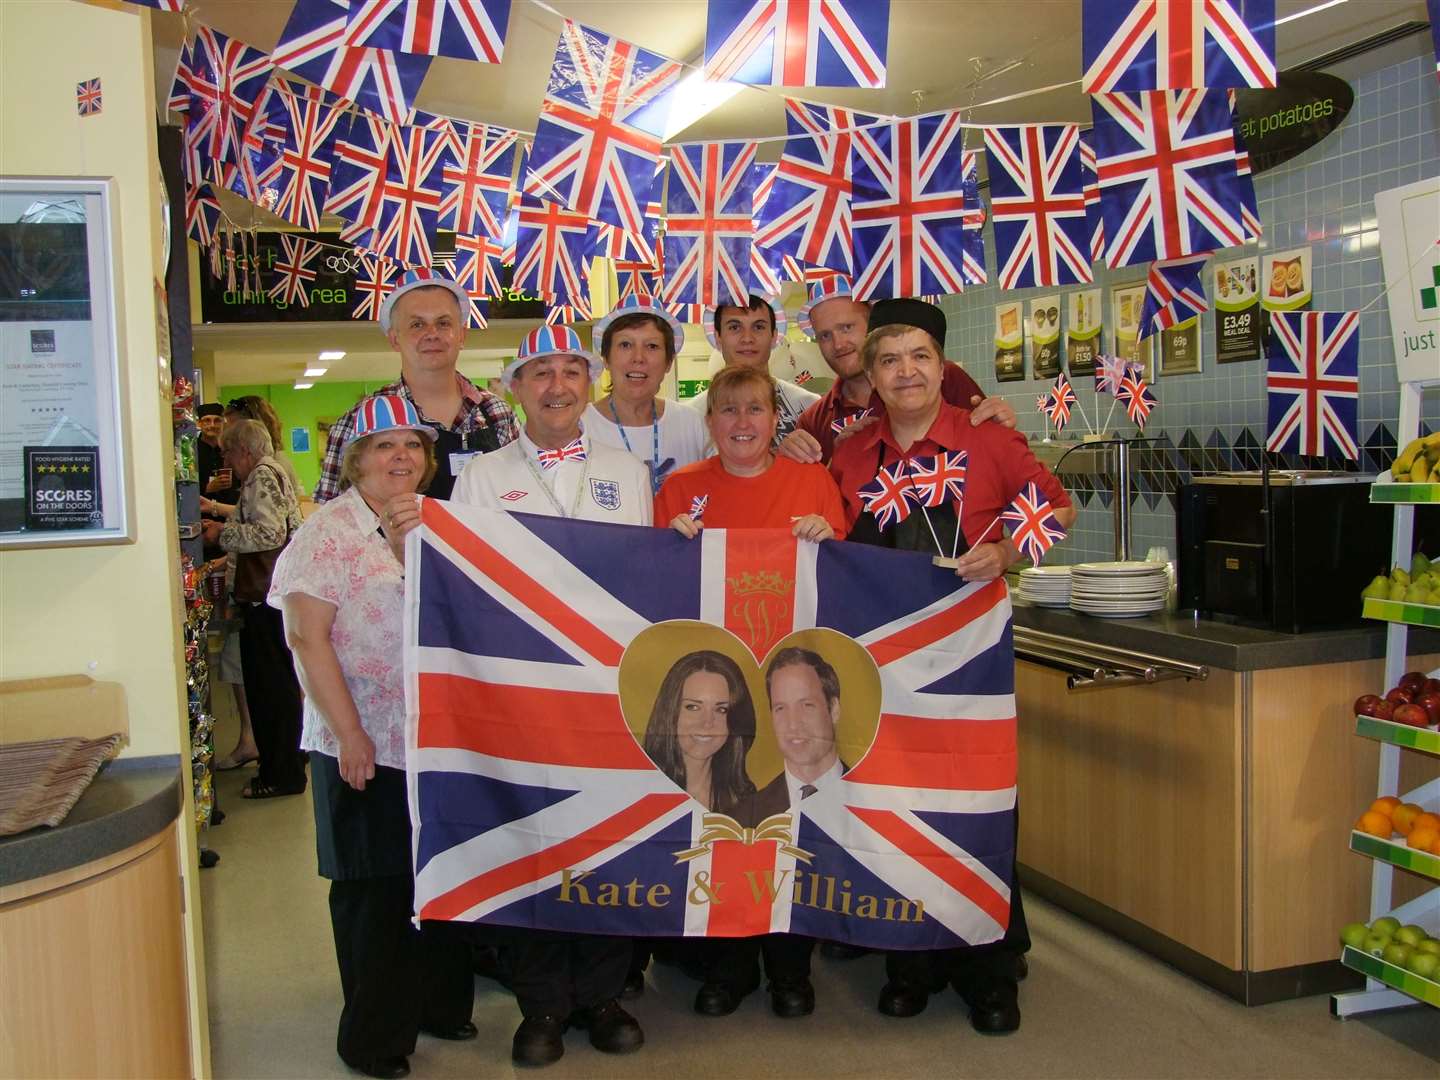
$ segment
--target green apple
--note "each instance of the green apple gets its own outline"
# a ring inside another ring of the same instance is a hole
[[[1418,952],[1435,955],[1440,955],[1440,939],[1428,938],[1415,946]]]
[[[1400,927],[1396,932],[1394,938],[1398,943],[1413,947],[1426,939],[1428,935],[1422,927],[1412,924]]]
[[[1366,937],[1361,947],[1365,952],[1378,957],[1382,955],[1384,951],[1391,943],[1391,937],[1371,932]]]
[[[1415,974],[1427,979],[1436,979],[1440,968],[1440,954],[1421,952],[1417,950],[1412,952],[1407,964],[1407,969]]]
[[[1365,924],[1358,922],[1352,922],[1343,927],[1339,934],[1342,945],[1358,949],[1362,947],[1365,939],[1369,932]]]
[[[1384,916],[1373,921],[1370,926],[1370,933],[1393,937],[1401,926],[1398,920],[1390,916]]]
[[[1406,967],[1413,951],[1412,947],[1408,945],[1392,942],[1384,948],[1381,956],[1384,961],[1398,967]]]

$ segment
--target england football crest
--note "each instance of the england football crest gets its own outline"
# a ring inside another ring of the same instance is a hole
[[[592,498],[597,505],[608,511],[614,511],[620,508],[621,503],[619,483],[613,481],[591,478],[590,482]]]

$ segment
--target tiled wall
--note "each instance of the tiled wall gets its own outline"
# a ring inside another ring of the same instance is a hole
[[[1312,246],[1314,310],[1357,310],[1371,303],[1384,287],[1373,199],[1375,193],[1440,174],[1440,97],[1432,57],[1424,56],[1386,66],[1352,80],[1356,102],[1339,130],[1303,154],[1254,179],[1265,236],[1258,250]],[[1191,471],[1259,467],[1259,448],[1265,440],[1264,360],[1220,365],[1214,359],[1214,312],[1202,316],[1202,373],[1158,378],[1154,389],[1160,403],[1145,432],[1170,444],[1142,457],[1132,504],[1132,548],[1141,558],[1151,546],[1166,545],[1174,555],[1174,492]],[[996,303],[1057,290],[1000,290],[992,285],[943,299],[949,322],[947,355],[961,360],[987,393],[1004,395],[1019,413],[1022,429],[1038,440],[1045,427],[1034,401],[1050,380],[998,383],[993,375],[993,310]],[[1382,299],[1361,316],[1359,435],[1364,450],[1357,468],[1374,474],[1393,458],[1398,401],[1388,310]],[[1069,562],[1111,557],[1113,538],[1110,491],[1089,489],[1081,477],[1065,477],[1081,506],[1080,519],[1054,560]],[[1096,266],[1096,287],[1105,290],[1106,340],[1110,341],[1109,285],[1144,280],[1144,266],[1112,271]],[[1094,424],[1108,411],[1109,397],[1097,403],[1091,378],[1075,379],[1078,398]],[[1340,461],[1272,460],[1273,465],[1344,468]],[[1430,427],[1440,427],[1440,407],[1430,395],[1424,416]],[[1110,427],[1123,435],[1136,433],[1119,408]],[[993,238],[987,225],[987,263],[992,281],[995,273]],[[1223,260],[1256,250],[1253,246],[1220,253]]]

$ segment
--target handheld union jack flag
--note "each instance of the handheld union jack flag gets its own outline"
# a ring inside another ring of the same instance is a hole
[[[984,129],[989,164],[991,211],[999,267],[998,282],[1003,289],[1093,282],[1087,250],[1084,181],[1080,158],[1078,125],[1030,125]]]
[[[350,0],[346,41],[349,45],[433,56],[444,56],[485,63],[501,63],[510,9],[510,0]]]
[[[916,296],[927,293],[960,293],[964,289],[964,158],[961,141],[962,128],[958,112],[899,121],[857,131],[852,148],[852,221],[856,271],[853,290],[857,299]]]
[[[1142,339],[1155,332],[1174,326],[1210,310],[1201,279],[1209,253],[1184,258],[1152,263],[1147,279],[1147,289],[1138,326],[1137,337]]]
[[[839,417],[831,422],[831,429],[834,434],[838,435],[851,426],[874,415],[874,410],[867,407],[856,412]]]
[[[102,110],[102,87],[100,78],[95,78],[77,83],[76,88],[76,106],[78,115],[83,116],[99,115]]]
[[[954,503],[957,519],[961,512],[967,472],[968,452],[963,450],[955,452],[946,451],[932,457],[914,459],[909,462],[909,476],[914,486],[916,500],[922,507],[933,508],[950,503]]]
[[[668,302],[716,306],[727,303],[744,305],[750,290],[750,256],[754,177],[751,167],[757,147],[754,142],[715,142],[672,147],[671,170],[667,191],[667,215],[664,251],[664,296]]]
[[[558,201],[576,212],[637,234],[644,230],[646,192],[650,191],[673,96],[682,68],[680,64],[626,42],[567,20],[562,29],[522,188],[529,194]]]
[[[1240,218],[1240,196],[1232,122],[1224,94],[1219,91],[1158,91],[1133,94],[1101,94],[1091,98],[1095,123],[1093,131],[1108,264],[1112,268],[1188,255],[1243,244],[1245,233]]]
[[[1271,316],[1272,335],[1266,377],[1269,435],[1266,450],[1322,457],[1336,450],[1348,460],[1357,460],[1359,312],[1272,311]]]
[[[349,0],[297,0],[272,56],[274,63],[396,124],[407,120],[415,97],[431,63],[432,57],[369,47],[358,47],[350,44],[348,19],[350,10]]]
[[[439,227],[461,234],[482,235],[498,239],[502,236],[507,205],[512,186],[512,177],[518,133],[510,129],[456,121],[453,128],[457,133],[455,161],[443,170],[444,194],[439,207]]]
[[[280,236],[283,254],[273,267],[278,279],[267,292],[270,297],[282,303],[298,303],[303,307],[308,307],[310,300],[306,286],[315,282],[318,272],[310,265],[323,249],[321,244],[283,232]]]
[[[352,312],[351,319],[367,319],[371,321],[378,321],[380,309],[396,282],[397,266],[389,260],[372,254],[358,253],[356,257],[359,264],[355,276],[355,287],[359,300]]]
[[[708,505],[709,494],[701,494],[693,497],[689,508],[688,515],[693,521],[701,521],[704,513]]]
[[[1053,507],[1034,482],[1029,482],[1011,504],[1000,516],[1001,521],[1010,527],[1010,536],[1017,549],[1038,566],[1045,553],[1065,536],[1067,531],[1054,515]]]
[[[338,141],[349,132],[350,116],[339,99],[318,88],[293,87],[276,75],[256,111],[245,136],[246,166],[241,170],[251,186],[248,198],[302,229],[313,231],[320,229],[323,205],[330,186]]]
[[[198,158],[204,174],[226,186],[239,162],[243,138],[259,97],[266,86],[273,66],[271,58],[262,51],[200,24],[185,59],[185,86],[189,97],[185,141],[190,152]]]
[[[866,511],[874,517],[877,525],[882,531],[905,520],[911,514],[911,504],[919,501],[916,489],[907,472],[906,463],[902,460],[888,467],[881,466],[875,478],[860,488],[858,493]]]
[[[592,223],[585,215],[569,211],[559,204],[521,195],[518,205],[519,213],[513,278],[513,286],[529,291],[553,296],[557,304],[584,303],[586,298],[583,268],[594,242]]]
[[[1143,376],[1143,370],[1138,363],[1126,364],[1126,370],[1115,392],[1116,399],[1125,406],[1128,418],[1139,427],[1144,429],[1151,411],[1159,403]]]
[[[1084,183],[1083,192],[1086,211],[1086,225],[1089,238],[1090,259],[1092,263],[1102,260],[1105,254],[1104,220],[1100,208],[1100,196],[1095,152],[1090,135],[1087,131],[1080,136],[1080,151]]]
[[[1036,411],[1041,413],[1045,416],[1047,421],[1049,417],[1049,397],[1048,392],[1045,394],[1038,395],[1036,399]]]
[[[965,208],[962,212],[963,226],[963,255],[961,270],[966,285],[984,285],[988,280],[986,266],[983,228],[988,216],[979,194],[978,171],[978,151],[965,151],[962,160],[962,192]],[[939,295],[927,301],[939,304]]]
[[[885,87],[890,0],[711,0],[707,8],[704,75],[710,81],[734,81],[753,85]]]
[[[1004,582],[964,583],[923,555],[838,544],[804,545],[785,530],[705,530],[693,541],[667,530],[580,523],[425,499],[406,575],[416,597],[406,627],[407,709],[415,736],[406,769],[415,822],[415,910],[419,917],[619,934],[738,936],[778,930],[895,949],[943,948],[998,940],[1009,923],[1016,771],[1011,608]],[[692,652],[696,633],[738,643],[735,660],[747,681],[763,681],[762,660],[774,649],[802,641],[840,669],[848,717],[866,670],[879,703],[862,726],[842,721],[838,745],[845,776],[790,806],[778,760],[756,773],[757,794],[742,805],[704,806],[645,754],[643,728],[664,672]],[[596,901],[634,877],[647,885],[652,906],[603,906]],[[649,647],[661,659],[647,675],[633,661]],[[849,901],[825,900],[846,879]],[[644,687],[622,705],[621,687]],[[625,572],[639,561],[655,573]],[[763,801],[778,796],[779,815]]]
[[[1272,88],[1276,85],[1275,0],[1084,0],[1082,15],[1083,92],[1089,94],[1118,90],[1162,90],[1239,87]]]
[[[1056,428],[1057,432],[1063,430],[1069,423],[1072,409],[1078,401],[1073,387],[1063,370],[1056,377],[1047,394],[1047,415]]]
[[[853,248],[851,232],[851,151],[855,128],[881,122],[880,117],[847,109],[785,99],[788,138],[763,210],[757,217],[755,244],[776,255],[794,257],[799,263],[850,273],[853,267]]]
[[[1127,362],[1120,357],[1102,355],[1097,357],[1094,371],[1095,389],[1097,394],[1103,393],[1118,394],[1121,383],[1127,373]]]

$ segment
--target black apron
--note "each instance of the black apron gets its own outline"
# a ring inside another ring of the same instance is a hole
[[[493,427],[488,426],[474,429],[463,435],[440,425],[431,423],[437,434],[437,440],[434,448],[437,462],[437,470],[424,494],[437,499],[450,499],[457,477],[452,470],[451,454],[465,455],[491,452],[500,448],[497,434]]]
[[[959,557],[968,552],[970,546],[959,525],[955,502],[948,502],[941,506],[923,509],[914,505],[905,520],[882,531],[869,511],[861,514],[845,540],[899,550],[914,551],[947,557]],[[877,472],[886,465],[885,458],[886,444],[881,440],[877,457]],[[945,550],[937,550],[932,528]]]

